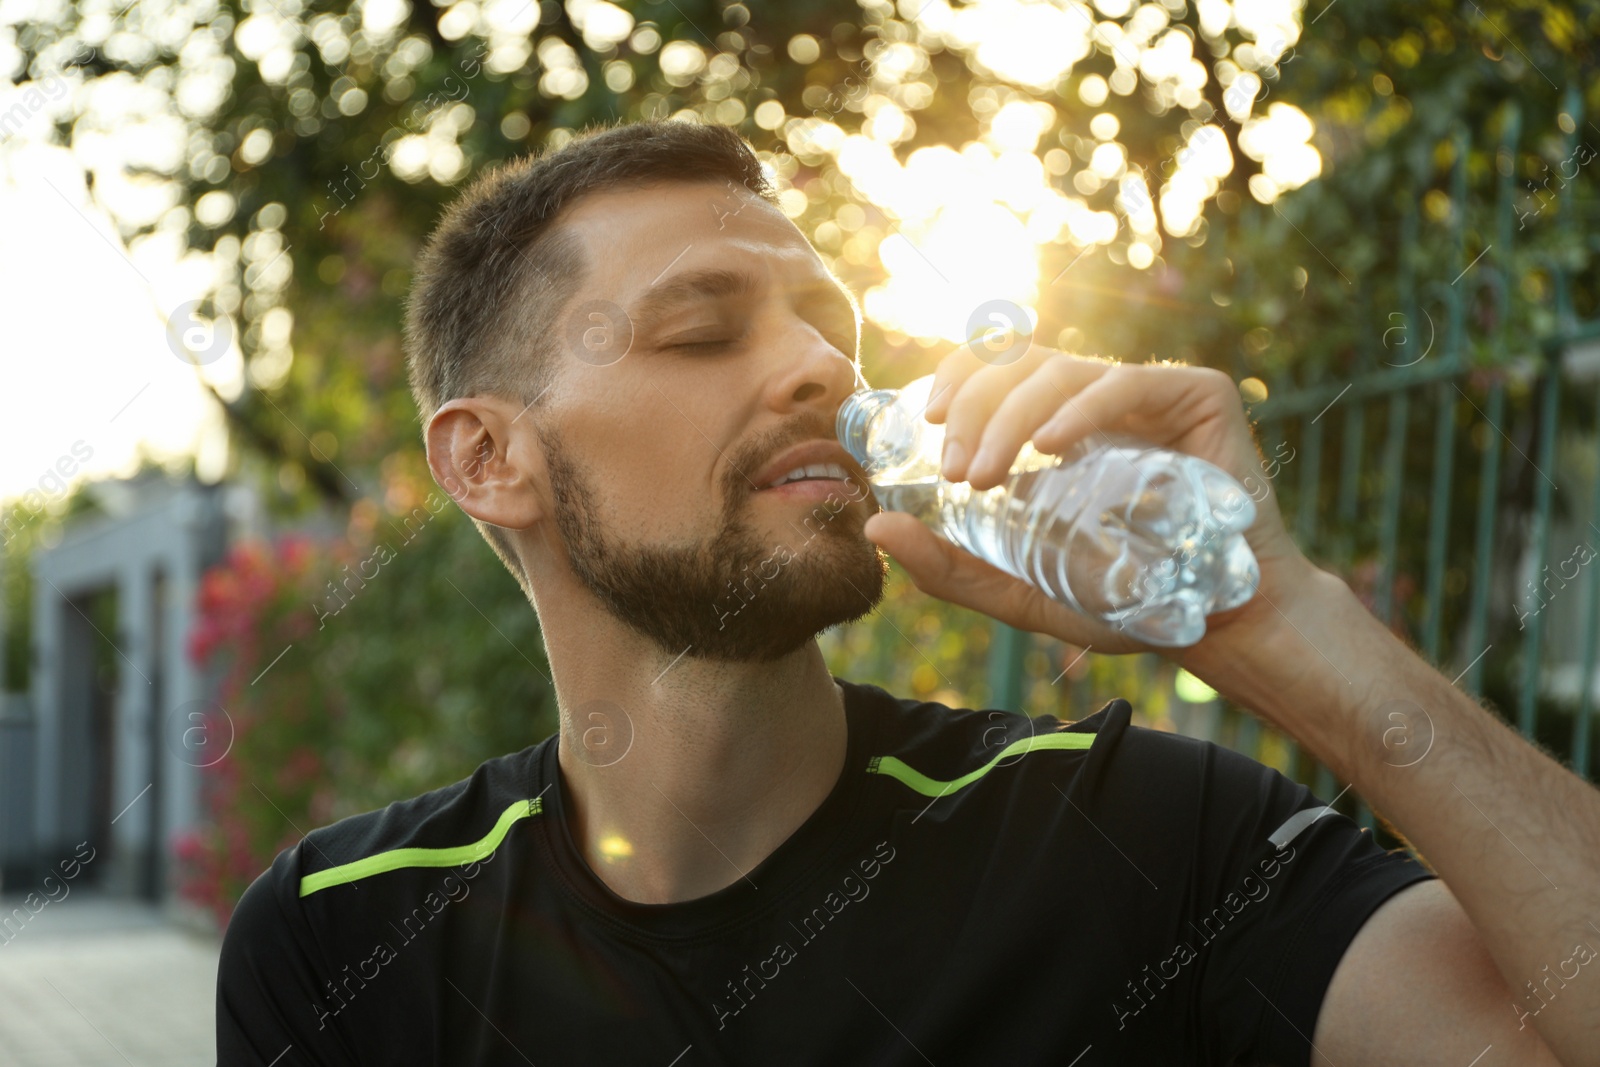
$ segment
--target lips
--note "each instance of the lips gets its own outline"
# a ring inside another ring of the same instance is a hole
[[[775,457],[750,479],[758,492],[794,483],[813,480],[835,482],[855,482],[864,486],[865,479],[859,477],[858,468],[849,455],[835,440],[816,440],[787,449]]]
[[[769,485],[761,488],[770,488],[806,479],[824,479],[846,481],[851,473],[840,464],[834,463],[817,463],[801,467],[797,467],[781,476]]]

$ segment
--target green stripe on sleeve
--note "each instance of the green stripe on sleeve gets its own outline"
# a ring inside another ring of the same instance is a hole
[[[419,847],[395,849],[308,875],[301,878],[299,896],[303,897],[332,886],[349,883],[377,874],[407,867],[450,867],[481,861],[495,851],[515,822],[542,812],[542,798],[518,800],[506,808],[488,834],[476,842],[449,848],[423,848]]]
[[[1054,749],[1061,750],[1084,750],[1091,746],[1097,734],[1070,732],[1057,732],[1020,739],[1007,746],[993,759],[986,764],[958,778],[948,781],[936,780],[925,775],[893,756],[873,757],[867,768],[870,773],[883,774],[896,779],[923,795],[937,797],[963,788],[985,775],[1003,761],[1013,756],[1036,750]]]

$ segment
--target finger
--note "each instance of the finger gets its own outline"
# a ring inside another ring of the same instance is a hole
[[[918,589],[932,596],[978,610],[997,618],[1004,618],[995,601],[1005,601],[1012,607],[1021,607],[1016,602],[1017,594],[1007,587],[1018,587],[1023,594],[1040,595],[1013,577],[939,537],[924,523],[905,513],[883,512],[873,517],[864,528],[868,538],[890,553],[906,571]]]
[[[964,382],[986,365],[964,344],[944,357],[936,370],[930,390],[930,399],[924,415],[930,423],[939,423],[943,421],[951,399]]]
[[[1104,374],[1113,364],[1107,361],[1086,359],[1061,354],[1053,357],[1005,396],[983,429],[976,452],[966,472],[967,480],[975,489],[982,490],[997,485],[1005,478],[1023,445],[1073,396]]]
[[[984,428],[1004,398],[1057,352],[1037,346],[1021,360],[1009,364],[986,366],[972,375],[956,390],[948,403],[945,415],[946,433],[941,465],[943,475],[948,481],[964,480]]]
[[[1134,429],[1158,446],[1187,428],[1173,413],[1184,407],[1219,401],[1238,403],[1237,391],[1226,374],[1209,368],[1159,364],[1118,364],[1065,402],[1055,415],[1036,431],[1032,439],[1039,450],[1059,454],[1087,436],[1120,428]],[[1122,426],[1130,420],[1137,420],[1137,426]]]
[[[1002,365],[998,365],[979,353],[972,342],[960,346],[944,358],[935,372],[926,413],[929,422],[938,423],[945,421],[951,402],[966,382],[976,374],[996,366],[1013,366],[1019,374],[1026,373],[1056,352],[1042,345],[1031,345],[1021,358]]]
[[[1061,605],[1036,589],[941,538],[920,521],[905,513],[883,512],[872,517],[864,527],[868,538],[895,558],[919,590],[927,594],[976,611],[1024,631],[1047,634],[1080,646],[1091,645],[1105,653],[1140,651],[1144,647],[1123,634]]]
[[[931,596],[971,609],[1028,632],[1083,634],[1086,628],[1084,619],[1027,584],[936,535],[929,527],[906,513],[885,512],[875,516],[866,526],[867,537],[886,551],[901,565],[918,589]]]

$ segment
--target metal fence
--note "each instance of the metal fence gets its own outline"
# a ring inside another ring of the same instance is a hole
[[[1268,382],[1269,397],[1250,407],[1264,456],[1285,457],[1274,483],[1286,521],[1311,559],[1345,577],[1375,613],[1469,693],[1482,696],[1531,737],[1588,777],[1593,767],[1596,658],[1600,643],[1600,562],[1588,565],[1600,543],[1600,320],[1583,320],[1573,311],[1573,279],[1594,257],[1553,257],[1539,265],[1553,289],[1552,327],[1535,336],[1510,336],[1509,323],[1528,320],[1519,270],[1515,168],[1498,165],[1493,202],[1469,210],[1468,162],[1474,142],[1497,148],[1496,160],[1514,158],[1521,123],[1510,104],[1498,117],[1495,139],[1458,127],[1445,154],[1453,163],[1431,179],[1457,204],[1448,227],[1449,264],[1420,246],[1417,205],[1428,188],[1412,189],[1395,227],[1396,251],[1380,276],[1360,280],[1364,313],[1355,373],[1308,381]],[[1240,710],[1224,706],[1219,739],[1312,785],[1325,800],[1339,790],[1328,771]],[[1026,665],[1032,638],[997,626],[990,679],[998,706],[1021,708],[1033,678]],[[1560,226],[1582,226],[1570,196],[1554,209]],[[1565,111],[1582,125],[1581,97],[1575,86],[1567,94]],[[1371,813],[1353,796],[1348,803],[1371,826]],[[1469,215],[1490,221],[1477,227],[1469,247]]]

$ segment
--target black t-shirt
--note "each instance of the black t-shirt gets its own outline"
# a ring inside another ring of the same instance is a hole
[[[1430,875],[1404,854],[1385,852],[1343,815],[1308,816],[1319,804],[1304,787],[1245,757],[1209,743],[1129,725],[1130,705],[1120,698],[1078,723],[898,699],[875,687],[844,683],[848,760],[825,802],[765,860],[718,892],[678,904],[639,904],[617,897],[589,869],[570,836],[554,738],[487,762],[466,781],[317,830],[280,856],[242,897],[223,943],[216,1007],[221,1065],[586,1064],[692,1067],[711,1064],[1050,1065],[1305,1063],[1323,993],[1344,950],[1368,916],[1395,891]]]

